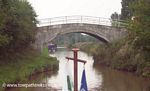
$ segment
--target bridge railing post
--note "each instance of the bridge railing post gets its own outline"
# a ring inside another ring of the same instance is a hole
[[[65,22],[67,25],[67,16],[65,16]]]
[[[101,24],[101,20],[99,16],[99,24],[98,22],[99,26]]]
[[[111,19],[99,17],[86,16],[82,16],[76,15],[78,16],[66,16],[58,17],[43,19],[41,19],[41,22],[40,20],[38,26],[44,26],[49,24],[50,25],[62,24],[73,23],[85,23],[94,24],[105,25],[112,26],[111,22],[112,23],[113,22],[117,24],[114,26],[122,27],[127,25],[124,21],[118,20],[119,19],[112,21]]]
[[[49,20],[50,26],[51,24],[51,17]]]
[[[82,19],[83,17],[81,15],[81,22],[82,24]]]

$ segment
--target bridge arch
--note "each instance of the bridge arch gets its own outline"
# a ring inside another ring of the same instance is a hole
[[[96,38],[101,41],[105,43],[110,43],[109,39],[107,39],[106,35],[105,37],[103,33],[95,31],[95,30],[92,29],[94,28],[84,28],[84,25],[79,27],[78,25],[73,27],[71,26],[69,28],[69,26],[66,28],[61,27],[59,31],[61,32],[58,32],[54,37],[50,37],[49,35],[48,41],[51,41],[58,36],[70,33],[84,33],[91,36]],[[69,24],[71,25],[73,24]]]
[[[66,19],[67,17],[66,18],[65,23],[60,23],[59,25],[59,23],[47,25],[41,26],[38,27],[36,39],[35,46],[36,44],[37,48],[41,48],[40,49],[42,48],[44,43],[48,43],[47,42],[52,40],[56,37],[60,35],[66,34],[69,33],[84,33],[92,36],[100,40],[105,43],[110,43],[118,40],[125,37],[127,34],[127,30],[125,28],[121,27],[118,27],[114,26],[116,27],[109,25],[105,25],[98,23],[93,23],[83,22],[83,17],[81,17],[81,22],[71,22],[71,23]],[[52,20],[51,21],[52,23]]]

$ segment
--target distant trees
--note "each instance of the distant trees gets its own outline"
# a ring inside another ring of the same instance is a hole
[[[120,20],[120,14],[119,14],[116,12],[115,12],[111,15],[111,19],[116,20]]]
[[[133,3],[138,0],[122,0],[121,4],[122,4],[121,14],[119,14],[116,12],[114,12],[111,16],[112,21],[113,19],[112,24],[114,26],[116,26],[117,25],[115,21],[113,20],[119,20],[117,19],[122,20],[130,20],[133,15],[133,13],[130,7],[132,3]]]
[[[57,38],[53,41],[59,45],[62,45],[69,46],[79,42],[94,42],[99,41],[97,39],[93,37],[88,35],[84,35],[80,33],[67,33],[69,34],[62,35],[57,37]]]
[[[34,41],[35,36],[36,21],[35,16],[36,18],[36,14],[30,4],[25,0],[0,0],[0,55],[3,54],[5,54],[5,52],[9,53],[10,52],[16,52],[22,50],[26,48]]]
[[[111,21],[112,25],[112,26],[116,26],[120,25],[120,21],[119,23],[120,19],[120,14],[119,14],[116,12],[115,12],[111,15],[112,23]]]

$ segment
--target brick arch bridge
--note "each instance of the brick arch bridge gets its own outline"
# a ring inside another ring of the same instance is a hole
[[[124,38],[127,34],[127,30],[122,26],[120,26],[125,24],[121,22],[115,20],[113,21],[110,19],[97,17],[83,16],[66,16],[64,17],[59,17],[47,19],[40,20],[40,24],[39,22],[36,38],[35,45],[36,48],[41,49],[43,48],[44,44],[48,43],[48,42],[53,40],[55,37],[68,33],[85,33],[94,37],[100,40],[105,43],[110,43],[118,40]],[[112,23],[114,23],[113,27],[112,24]]]

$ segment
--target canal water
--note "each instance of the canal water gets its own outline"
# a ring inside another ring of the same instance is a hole
[[[128,72],[124,72],[110,69],[111,68],[104,67],[100,65],[94,64],[93,63],[94,61],[92,56],[80,51],[78,53],[78,58],[86,60],[87,62],[84,67],[84,65],[82,63],[78,63],[79,68],[78,69],[78,82],[79,86],[78,87],[80,88],[81,79],[83,68],[85,67],[87,80],[88,90],[91,91],[150,91],[150,80],[146,80],[145,78],[135,76],[134,74]],[[67,81],[65,76],[66,70],[66,63],[69,68],[69,71],[73,79],[73,61],[65,59],[66,55],[68,57],[73,57],[73,52],[65,49],[63,50],[59,50],[54,54],[52,55],[55,56],[59,61],[59,68],[58,72],[47,72],[34,75],[33,76],[29,78],[29,80],[27,84],[35,83],[40,84],[40,83],[47,84],[49,85],[46,87],[23,88],[25,87],[19,88],[10,88],[5,90],[8,91],[62,91],[62,89],[66,87],[66,83],[65,82]]]

